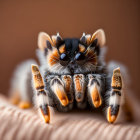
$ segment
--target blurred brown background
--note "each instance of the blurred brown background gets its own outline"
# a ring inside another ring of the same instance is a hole
[[[60,0],[28,1],[21,1],[0,0],[0,92],[7,94],[9,88],[10,78],[14,69],[17,64],[26,59],[31,58],[35,58],[35,50],[37,47],[37,36],[40,31],[44,31],[52,35],[59,31],[62,37],[81,37],[82,32],[91,33],[95,31],[99,28],[103,28],[106,34],[108,50],[107,57],[107,61],[113,59],[121,62],[125,64],[129,69],[132,79],[132,88],[139,99],[140,99],[140,85],[139,81],[140,61],[140,12],[140,2],[135,0],[119,1],[96,1],[86,0],[82,1],[78,0]]]

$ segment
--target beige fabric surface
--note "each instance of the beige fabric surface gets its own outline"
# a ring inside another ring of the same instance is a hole
[[[65,139],[72,140],[79,140],[97,139],[102,140],[100,139],[115,140],[113,139],[120,140],[139,140],[140,138],[140,128],[139,124],[130,123],[128,124],[114,124],[114,125],[107,123],[106,119],[100,115],[98,114],[89,113],[85,112],[59,113],[55,113],[50,124],[45,124],[40,118],[39,114],[33,109],[26,110],[22,110],[15,106],[9,104],[9,103],[1,94],[0,99],[0,140],[24,140],[22,139],[31,140],[61,140]]]

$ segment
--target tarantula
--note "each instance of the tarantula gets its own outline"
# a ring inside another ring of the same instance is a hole
[[[21,108],[29,108],[33,98],[36,105],[39,109],[46,123],[50,121],[50,106],[54,107],[56,110],[65,112],[70,110],[77,105],[77,108],[86,108],[87,103],[88,104],[95,108],[99,108],[101,106],[107,106],[106,114],[108,122],[112,123],[116,121],[117,118],[120,111],[120,107],[124,104],[122,98],[125,95],[122,91],[122,78],[121,74],[120,69],[117,64],[113,63],[106,65],[103,56],[105,41],[105,34],[103,30],[99,29],[92,35],[83,33],[82,38],[67,38],[63,39],[57,32],[57,35],[50,36],[44,32],[39,33],[38,40],[38,47],[37,54],[39,58],[40,62],[40,66],[38,67],[36,62],[32,60],[27,61],[21,64],[17,69],[14,76],[11,89],[12,95],[11,101],[16,104]],[[31,90],[31,83],[33,86],[33,90]]]

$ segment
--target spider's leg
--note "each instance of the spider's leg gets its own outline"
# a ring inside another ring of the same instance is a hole
[[[108,122],[112,123],[116,121],[114,120],[116,120],[119,113],[120,105],[121,105],[121,101],[122,91],[121,92],[122,86],[122,77],[120,72],[120,68],[117,68],[113,70],[113,73],[111,83],[111,90],[109,92],[110,95],[109,100],[109,105],[107,109],[107,118]]]
[[[85,94],[86,85],[85,76],[82,74],[75,74],[73,78],[74,86],[75,94],[75,98],[77,102],[82,102],[84,100]]]
[[[40,111],[43,117],[45,122],[48,123],[49,123],[50,119],[50,110],[48,106],[48,98],[47,93],[48,95],[47,91],[44,90],[44,82],[39,70],[39,69],[37,65],[32,65],[32,70],[33,80],[34,88],[36,93],[35,97],[36,95],[36,101],[38,108],[39,106],[39,111]]]
[[[21,63],[16,69],[13,75],[11,83],[10,92],[10,101],[11,103],[16,105],[22,109],[26,109],[30,107],[31,107],[32,103],[32,98],[33,92],[31,88],[31,64],[35,64],[37,63],[33,60],[28,60],[26,61]]]
[[[76,103],[78,108],[83,109],[86,107],[87,103],[87,99],[85,95],[86,89],[86,80],[84,75],[82,74],[75,74],[73,77],[74,89],[75,95],[75,99],[77,103]]]
[[[61,104],[63,106],[67,106],[69,104],[69,100],[66,93],[63,81],[57,76],[55,76],[50,82],[50,87],[53,92],[54,93]]]
[[[88,74],[88,97],[90,101],[93,105],[96,109],[97,108],[101,106],[102,104],[102,98],[101,93],[104,87],[103,88],[104,84],[103,86],[103,81],[100,75],[98,74]]]
[[[73,91],[72,77],[69,75],[65,75],[61,76],[61,77],[64,83],[65,90],[67,94],[69,101],[69,103],[73,103],[74,98]]]

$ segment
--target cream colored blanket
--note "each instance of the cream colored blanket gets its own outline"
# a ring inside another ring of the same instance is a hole
[[[122,140],[140,140],[140,127],[138,123],[136,124],[133,123],[129,124],[114,124],[114,125],[107,123],[107,122],[104,117],[98,114],[94,113],[81,112],[75,113],[76,112],[68,113],[55,113],[50,124],[45,124],[40,118],[39,114],[33,109],[26,110],[22,110],[10,104],[9,103],[3,96],[0,96],[0,140],[54,140],[99,140]]]

